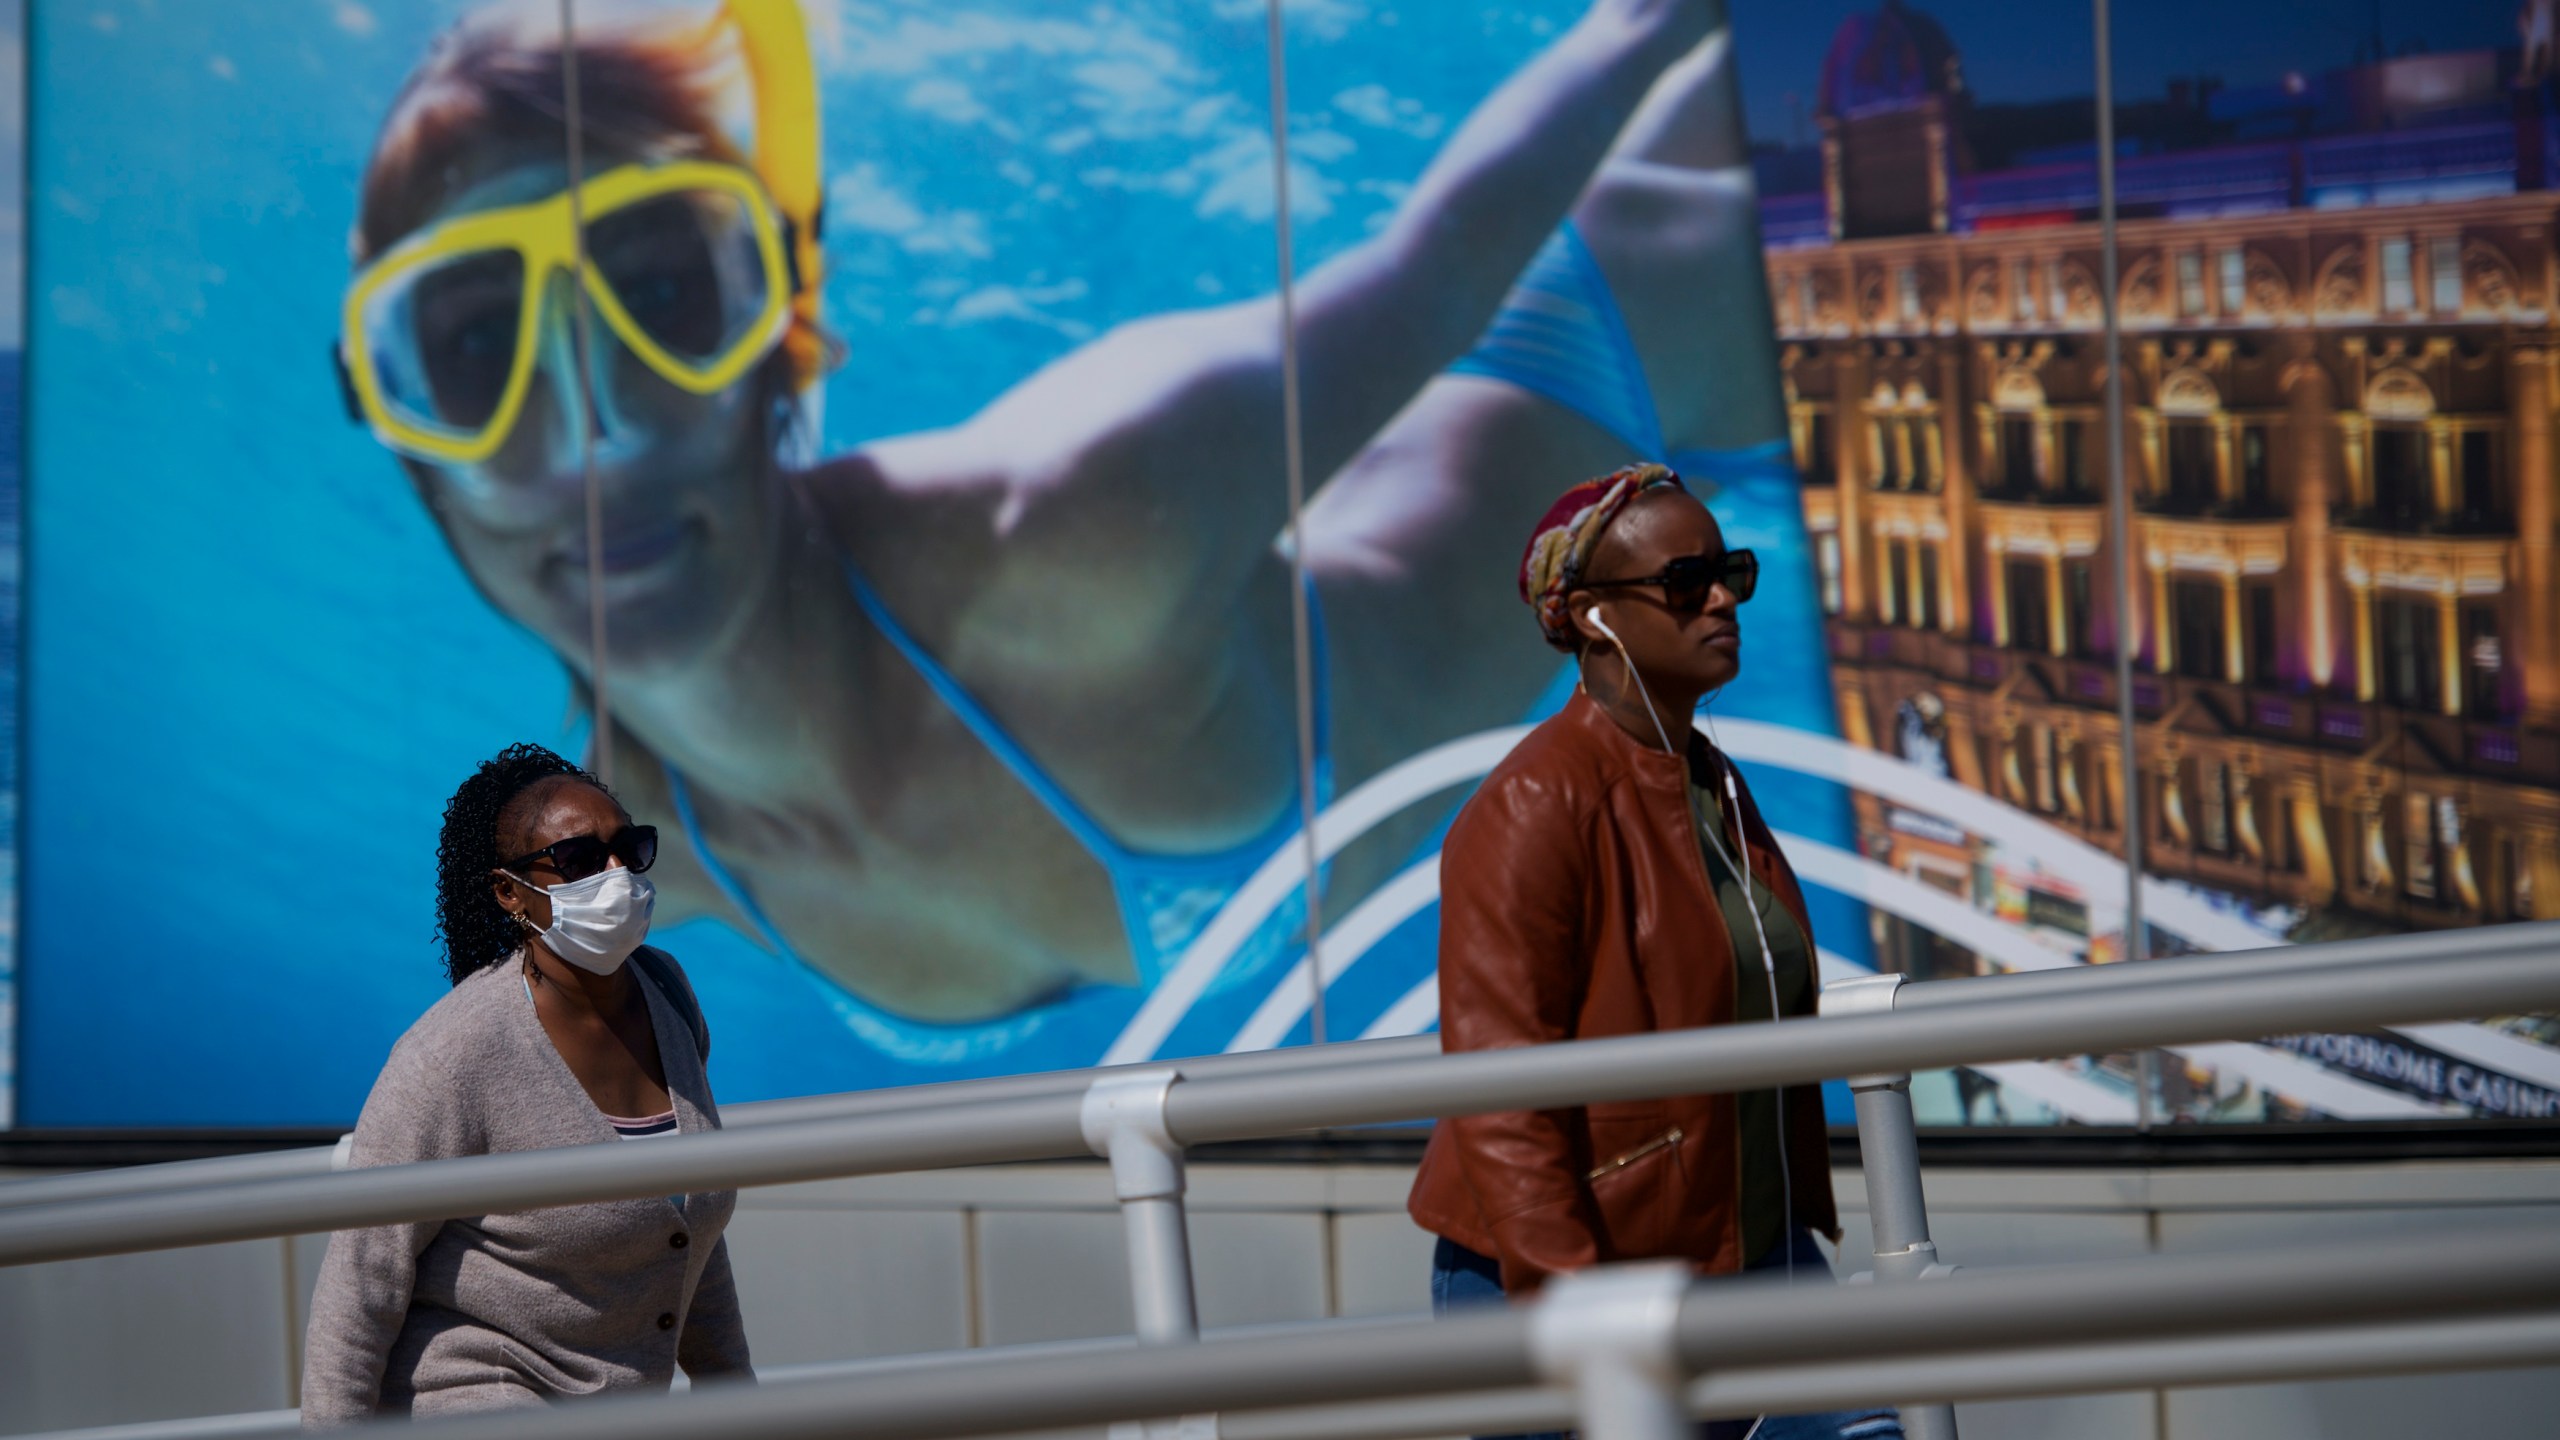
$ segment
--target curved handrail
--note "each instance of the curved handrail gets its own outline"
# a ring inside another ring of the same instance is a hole
[[[1446,1055],[1392,1056],[1347,1064],[1332,1052],[1306,1052],[1285,1086],[1232,1065],[1174,1085],[1164,1110],[1172,1139],[1185,1145],[1431,1116],[1545,1108],[1804,1083],[1848,1074],[2135,1049],[2278,1033],[2527,1011],[2560,1005],[2560,969],[2538,950],[2486,946],[2486,953],[2340,968],[2305,986],[2297,967],[2256,968],[2173,983],[2092,985],[2066,992],[1849,1018],[1822,1018]],[[579,1146],[149,1192],[0,1209],[0,1265],[664,1194],[1091,1154],[1081,1121],[1082,1088],[1031,1093],[966,1098],[676,1137],[643,1147]]]

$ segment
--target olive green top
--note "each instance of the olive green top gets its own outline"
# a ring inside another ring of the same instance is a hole
[[[1744,863],[1724,825],[1720,795],[1694,774],[1688,790],[1705,863],[1729,933],[1735,959],[1736,1023],[1758,1023],[1772,1020],[1771,993],[1760,930],[1753,925],[1748,907],[1756,902],[1770,957],[1774,958],[1781,1012],[1790,1017],[1814,1012],[1812,949],[1804,929],[1766,886],[1753,882],[1746,901],[1743,881],[1717,850],[1721,842],[1737,864]],[[1736,1094],[1741,1153],[1739,1172],[1740,1224],[1746,1266],[1769,1254],[1785,1239],[1786,1190],[1777,1090],[1756,1090]],[[1829,1184],[1829,1175],[1794,1177],[1797,1184]]]

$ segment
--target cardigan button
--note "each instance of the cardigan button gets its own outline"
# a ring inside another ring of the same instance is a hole
[[[689,1236],[683,1232],[675,1232],[670,1239],[670,1246],[674,1249],[681,1250],[687,1247],[689,1243]]]
[[[676,1317],[671,1312],[661,1314],[657,1319],[657,1327],[662,1331],[672,1330],[676,1324]]]

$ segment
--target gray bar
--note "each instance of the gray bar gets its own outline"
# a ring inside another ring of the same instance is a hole
[[[1873,1364],[1839,1362],[1730,1372],[1705,1378],[1690,1394],[1702,1418],[1760,1414],[1780,1404],[1797,1413],[1895,1403],[1894,1396],[1946,1403],[2130,1390],[2356,1378],[2379,1374],[2477,1371],[2560,1363],[2560,1314],[2544,1314],[2300,1329],[2253,1334],[2194,1334],[2142,1340],[1883,1360]]]
[[[1084,1092],[1095,1079],[1118,1072],[1167,1068],[1180,1069],[1188,1078],[1204,1075],[1270,1077],[1303,1070],[1324,1069],[1390,1058],[1416,1058],[1440,1053],[1438,1035],[1419,1035],[1177,1059],[1153,1060],[1126,1065],[1046,1072],[747,1103],[722,1109],[724,1125],[782,1123],[815,1118],[839,1118],[904,1109],[919,1105]]]
[[[1692,1383],[1687,1398],[1699,1419],[1799,1413],[1894,1403],[1895,1396],[1920,1395],[1934,1401],[1965,1402],[2141,1389],[2310,1381],[2394,1374],[2479,1371],[2560,1364],[2560,1313],[2288,1330],[2248,1335],[2207,1334],[2156,1340],[2022,1348],[1965,1355],[1870,1359],[1720,1369]],[[1227,1412],[1219,1416],[1220,1440],[1409,1440],[1413,1437],[1557,1431],[1574,1423],[1570,1398],[1553,1389],[1507,1389],[1466,1395]],[[286,1410],[55,1432],[25,1440],[283,1440],[298,1433],[298,1412]],[[1104,1440],[1104,1426],[1013,1433],[1007,1440]],[[768,1385],[803,1383],[841,1367],[789,1367],[763,1376]]]
[[[2083,966],[1906,985],[1897,994],[1895,1008],[1904,1012],[2053,995],[2085,995],[2203,979],[2233,979],[2405,961],[2415,964],[2514,952],[2560,956],[2560,922],[2535,922],[2241,952],[2223,952],[2107,966]],[[1097,1067],[739,1104],[723,1108],[723,1124],[731,1129],[888,1113],[920,1106],[1081,1093],[1097,1076],[1128,1067]],[[118,1197],[178,1187],[324,1174],[330,1170],[330,1147],[302,1149],[0,1182],[0,1208]],[[1440,1054],[1437,1036],[1422,1035],[1166,1061],[1194,1080],[1332,1070],[1390,1059],[1416,1059]],[[2278,1024],[2265,1034],[2314,1027]]]
[[[1963,1398],[1965,1388],[1916,1382],[1967,1365],[1969,1352],[2023,1342],[2040,1347],[2162,1340],[2189,1345],[2259,1329],[2465,1315],[2547,1317],[2560,1284],[2560,1252],[2543,1226],[2514,1226],[2364,1243],[2348,1266],[2330,1246],[1964,1272],[1941,1282],[1898,1286],[1793,1288],[1748,1280],[1705,1281],[1690,1289],[1679,1318],[1682,1359],[1693,1369],[1812,1364],[1838,1374],[1872,1369],[1878,1394]],[[1528,1343],[1531,1305],[1440,1318],[1372,1324],[1318,1323],[1184,1346],[1028,1356],[999,1350],[850,1379],[753,1387],[707,1387],[678,1398],[646,1394],[437,1425],[456,1440],[687,1440],[798,1440],[857,1435],[864,1440],[934,1440],[1146,1418],[1527,1387],[1534,1379]],[[1750,1408],[1800,1403],[1769,1392]],[[1802,1357],[1856,1355],[1856,1366]]]
[[[209,1417],[156,1421],[11,1436],[11,1440],[285,1440],[300,1435],[299,1410],[287,1409]]]
[[[1372,1326],[1319,1322],[1252,1339],[1212,1339],[1176,1347],[1147,1347],[1081,1358],[1021,1358],[996,1350],[956,1363],[856,1381],[703,1389],[682,1397],[602,1400],[538,1413],[438,1426],[458,1440],[521,1436],[552,1440],[692,1440],[709,1434],[739,1440],[860,1436],[864,1440],[917,1440],[1283,1405],[1318,1398],[1353,1400],[1427,1392],[1519,1387],[1534,1380],[1528,1356],[1526,1309],[1495,1307],[1473,1315]]]
[[[932,1169],[1085,1154],[1078,1096],[1067,1094],[687,1135],[640,1146],[593,1145],[486,1155],[183,1190],[161,1190],[82,1202],[22,1206],[0,1211],[0,1264],[9,1265],[705,1190],[779,1184],[857,1174]]]
[[[331,1172],[334,1146],[317,1146],[181,1161],[100,1169],[22,1179],[0,1179],[0,1210],[26,1205],[85,1201],[113,1196],[259,1180],[324,1175]]]
[[[2060,994],[2089,995],[2198,980],[2331,972],[2345,968],[2406,963],[2415,968],[2443,959],[2506,954],[2539,954],[2560,963],[2560,922],[2544,921],[2241,951],[2211,952],[2105,965],[2083,965],[1909,984],[1897,990],[1894,1009],[1909,1011]]]
[[[1380,1062],[1356,1070],[1307,1072],[1285,1088],[1207,1076],[1177,1086],[1167,1102],[1172,1131],[1187,1144],[1274,1135],[1319,1124],[1335,1126],[1760,1088],[1836,1077],[2259,1037],[2302,1030],[2341,1029],[2527,1012],[2560,1006],[2560,966],[2539,952],[2495,952],[2413,966],[2352,966],[2306,986],[2297,973],[2253,974],[2084,995],[2065,993],[1917,1013],[1802,1020]]]
[[[1437,1035],[1419,1035],[1173,1060],[938,1083],[745,1103],[721,1107],[722,1123],[728,1129],[880,1114],[933,1105],[1082,1093],[1095,1078],[1120,1070],[1173,1067],[1191,1074],[1250,1075],[1267,1079],[1295,1071],[1439,1054]],[[100,1199],[183,1187],[331,1173],[334,1147],[320,1146],[245,1155],[94,1170],[64,1175],[0,1181],[0,1208]]]
[[[1691,1384],[1688,1394],[1692,1413],[1701,1419],[1808,1413],[1892,1404],[1914,1394],[1936,1402],[1968,1402],[2044,1396],[2546,1366],[2560,1362],[2560,1313],[2485,1319],[2397,1323],[2000,1350],[1967,1355],[1853,1360],[1720,1369]],[[1548,1432],[1571,1427],[1571,1401],[1560,1390],[1530,1389],[1404,1400],[1223,1414],[1219,1440],[1406,1440],[1410,1437]]]
[[[2443,959],[2423,966],[2349,968],[2308,987],[2288,973],[2136,988],[2117,994],[2022,999],[1930,1013],[1801,1020],[1304,1070],[1286,1087],[1253,1076],[1186,1078],[1168,1097],[1169,1128],[1181,1144],[1252,1138],[1330,1126],[1760,1088],[1842,1075],[2122,1050],[2277,1033],[2523,1012],[2560,1006],[2560,967],[2538,953]],[[594,1146],[472,1157],[0,1211],[0,1265],[665,1194],[1087,1154],[1076,1093],[695,1134],[641,1146]]]
[[[1927,1284],[1794,1288],[1749,1279],[1693,1288],[1681,1310],[1682,1357],[1693,1367],[1801,1362],[1810,1355],[1906,1356],[2302,1325],[2548,1310],[2560,1283],[2560,1250],[2546,1228],[2508,1225],[2360,1245],[2347,1257],[2333,1245],[2157,1257],[2129,1261],[1969,1270]]]

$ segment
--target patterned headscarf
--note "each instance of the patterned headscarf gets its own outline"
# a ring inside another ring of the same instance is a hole
[[[1553,648],[1570,653],[1580,648],[1566,608],[1566,597],[1580,583],[1585,566],[1611,523],[1636,496],[1661,488],[1687,490],[1680,477],[1665,466],[1643,462],[1572,486],[1550,506],[1536,527],[1522,559],[1519,583],[1522,598],[1534,607],[1544,638]]]

